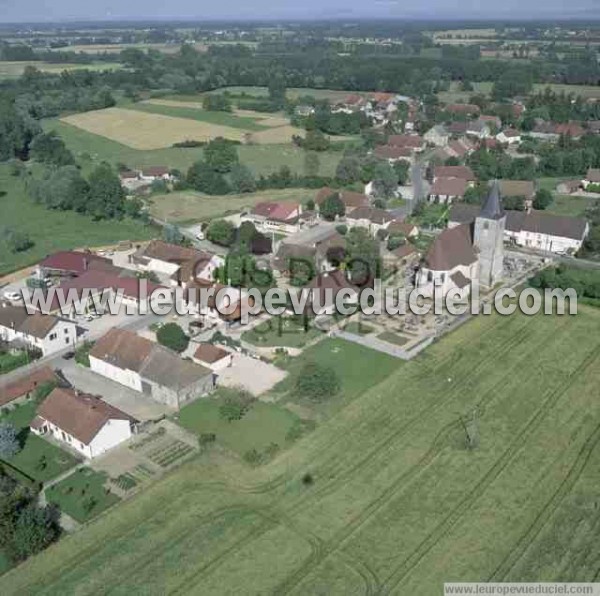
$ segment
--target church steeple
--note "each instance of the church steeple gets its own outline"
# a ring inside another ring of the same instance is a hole
[[[505,214],[502,204],[499,181],[495,179],[485,200],[479,216],[486,219],[497,220],[503,218]]]

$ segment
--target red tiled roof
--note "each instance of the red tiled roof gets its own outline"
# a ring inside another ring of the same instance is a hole
[[[469,181],[475,181],[475,175],[469,166],[458,166],[436,166],[434,169],[434,178],[457,178]]]
[[[437,178],[434,182],[430,191],[430,195],[440,196],[463,197],[467,188],[467,181],[460,178]]]
[[[329,187],[323,187],[317,194],[316,199],[316,203],[320,205],[324,201],[333,194],[337,194],[346,207],[352,207],[369,206],[369,198],[362,193],[346,190],[336,190]]]
[[[44,383],[58,380],[56,374],[48,367],[44,367],[28,374],[0,388],[0,407],[8,403],[35,390],[36,387]]]
[[[108,268],[113,267],[111,260],[90,253],[73,251],[61,251],[48,256],[39,263],[41,268],[60,271],[75,274],[80,274],[88,270],[93,263],[95,267],[101,269],[104,265]]]
[[[194,358],[203,362],[211,364],[220,360],[232,354],[228,351],[212,344],[201,344],[196,351],[194,355]]]
[[[411,157],[413,152],[411,148],[404,146],[385,145],[383,146],[379,146],[374,150],[374,154],[378,157],[385,159],[397,159]]]
[[[388,145],[400,147],[407,147],[415,149],[421,148],[424,144],[424,140],[421,136],[417,135],[390,135],[388,139]]]
[[[37,416],[51,423],[83,443],[88,445],[109,420],[114,419],[132,421],[136,420],[127,414],[96,396],[76,392],[72,389],[55,388],[37,409]]]
[[[446,107],[447,111],[452,113],[471,114],[479,114],[480,110],[479,106],[473,104],[459,103],[451,104]]]
[[[262,202],[256,204],[252,210],[253,214],[258,216],[277,221],[285,222],[296,217],[294,214],[299,209],[300,205],[294,202],[290,203],[286,202]]]

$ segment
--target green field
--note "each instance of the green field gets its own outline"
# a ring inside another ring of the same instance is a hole
[[[30,249],[19,253],[12,253],[0,240],[0,275],[35,263],[48,254],[60,250],[107,245],[122,240],[144,240],[156,235],[156,230],[134,220],[112,221],[94,221],[89,217],[70,211],[53,211],[33,202],[26,193],[23,180],[10,175],[8,166],[0,164],[0,191],[5,191],[5,195],[0,197],[0,212],[2,216],[0,226],[4,230],[13,230],[27,233],[36,244]]]
[[[147,103],[138,103],[128,104],[126,109],[130,109],[169,116],[196,120],[213,124],[232,127],[250,131],[259,131],[268,130],[269,127],[260,125],[255,118],[247,117],[242,117],[231,113],[216,111],[209,111],[191,107],[176,107]]]
[[[187,224],[235,213],[250,208],[257,203],[265,201],[295,201],[303,203],[310,199],[314,199],[315,191],[306,189],[276,189],[238,195],[214,196],[204,195],[194,191],[184,191],[152,196],[150,200],[150,211],[153,216],[163,221],[167,221],[171,223]]]
[[[27,66],[32,66],[43,72],[58,74],[64,71],[82,70],[99,71],[104,71],[121,69],[122,65],[118,63],[101,62],[90,64],[54,63],[47,63],[36,61],[19,61],[15,62],[9,61],[0,61],[0,79],[6,79],[17,78],[21,76]]]
[[[226,447],[241,456],[251,449],[261,451],[273,443],[277,444],[281,449],[285,446],[287,433],[298,420],[297,416],[285,408],[273,404],[261,402],[254,404],[241,420],[230,422],[220,417],[219,408],[224,401],[218,399],[201,399],[183,408],[179,414],[179,423],[185,428],[197,434],[206,433],[214,433],[218,443]]]
[[[556,195],[555,194],[553,202],[546,210],[547,212],[565,216],[582,217],[586,215],[587,210],[599,203],[600,199],[582,196]]]
[[[581,307],[577,317],[478,317],[431,347],[416,360],[399,365],[382,382],[366,373],[361,392],[345,407],[268,464],[254,469],[213,450],[184,466],[87,526],[0,578],[2,594],[192,593],[199,594],[396,594],[418,596],[441,594],[443,581],[596,581],[600,564],[598,498],[600,475],[600,335],[589,331],[600,327],[600,310]],[[474,411],[478,410],[480,446],[468,451],[460,418]],[[352,374],[352,361],[339,363],[343,375]]]
[[[150,150],[137,150],[101,136],[93,134],[56,119],[49,119],[43,123],[45,130],[55,130],[75,154],[85,171],[89,171],[95,164],[105,161],[115,164],[121,163],[133,168],[161,165],[180,170],[185,172],[192,164],[202,158],[202,148],[170,148]],[[257,175],[271,173],[278,170],[283,166],[288,166],[294,173],[304,174],[305,152],[301,149],[290,145],[256,145],[238,146],[238,152],[242,163],[246,165]],[[327,151],[319,154],[320,162],[320,174],[326,176],[333,175],[342,155],[339,151]]]

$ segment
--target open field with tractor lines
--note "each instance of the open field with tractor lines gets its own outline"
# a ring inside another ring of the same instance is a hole
[[[443,581],[598,581],[600,565],[598,484],[600,480],[600,335],[589,331],[600,328],[600,311],[581,307],[576,317],[541,316],[479,317],[438,342],[413,362],[402,363],[386,378],[358,395],[269,464],[254,469],[216,448],[187,464],[0,579],[2,594],[112,593],[179,594],[404,594],[428,596],[440,593]],[[480,438],[479,448],[467,450],[461,417],[475,416]]]

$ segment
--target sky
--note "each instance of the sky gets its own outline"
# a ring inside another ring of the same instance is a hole
[[[502,18],[507,19],[600,18],[600,0],[456,0],[217,0],[4,0],[0,0],[0,22],[50,22],[54,21],[135,19],[139,20],[170,19],[216,20],[221,19],[235,20],[296,19],[351,19],[368,18],[484,19]]]

